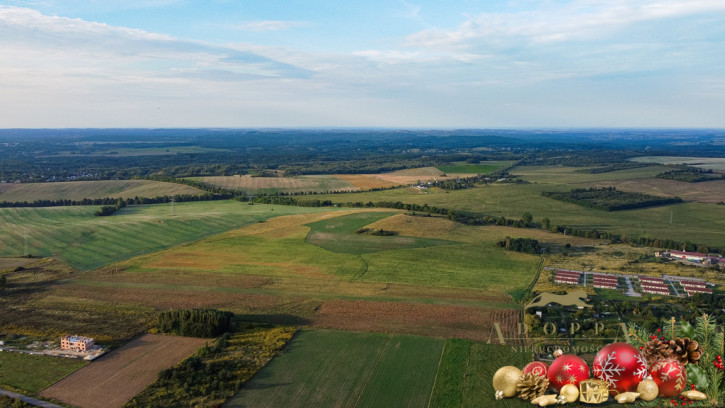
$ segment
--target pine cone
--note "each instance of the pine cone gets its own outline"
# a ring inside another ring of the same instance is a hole
[[[704,351],[702,347],[696,341],[689,338],[677,338],[677,339],[669,341],[669,357],[678,360],[684,365],[690,363],[697,364]]]
[[[655,337],[655,338],[646,343],[642,351],[642,355],[643,354],[647,363],[648,367],[653,367],[656,362],[662,359],[670,358],[671,350],[669,343],[665,342],[662,342],[659,338]]]
[[[544,376],[539,376],[529,373],[521,376],[517,384],[517,390],[519,398],[526,400],[531,400],[544,394],[549,389],[549,380]]]

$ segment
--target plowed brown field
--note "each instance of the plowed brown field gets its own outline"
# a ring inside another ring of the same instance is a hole
[[[386,302],[354,301],[335,300],[324,303],[312,320],[313,326],[327,328],[423,335],[427,336],[464,338],[482,341],[497,341],[497,335],[494,328],[494,323],[499,323],[505,338],[512,339],[516,337],[517,324],[521,319],[519,309],[499,309],[433,304]]]
[[[83,408],[109,408],[120,407],[154,381],[161,370],[170,367],[191,354],[205,343],[206,339],[147,334],[104,356],[41,392],[41,397],[52,398]]]

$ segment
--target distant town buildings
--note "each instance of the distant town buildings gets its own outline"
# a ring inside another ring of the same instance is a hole
[[[655,253],[655,256],[660,258],[678,260],[683,260],[691,262],[707,264],[725,264],[725,258],[718,255],[716,256],[702,253],[679,251],[670,250],[672,251],[659,251]]]
[[[91,350],[94,346],[94,340],[95,339],[81,336],[67,335],[61,338],[61,349],[74,351],[81,352],[86,352]]]

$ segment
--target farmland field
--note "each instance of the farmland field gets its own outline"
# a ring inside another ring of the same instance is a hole
[[[512,351],[511,347],[454,339],[447,339],[443,352],[430,404],[430,408],[478,407],[482,406],[482,401],[491,401],[491,406],[507,408],[516,407],[530,407],[532,403],[513,398],[496,401],[491,383],[491,379],[496,370],[502,366],[511,365],[521,368],[531,361],[531,353]]]
[[[11,187],[0,191],[0,201],[15,202],[42,200],[81,200],[85,198],[92,198],[119,197],[124,198],[145,197],[150,198],[167,195],[169,196],[183,194],[198,195],[204,192],[199,189],[181,184],[146,180],[103,180],[99,181],[87,181],[39,183],[6,184]]]
[[[100,269],[64,279],[34,301],[42,310],[45,304],[68,308],[74,303],[134,305],[158,310],[173,308],[215,307],[233,311],[252,321],[302,323],[318,327],[488,339],[494,321],[517,319],[519,308],[505,291],[528,286],[535,274],[538,257],[508,252],[495,246],[491,240],[506,233],[495,227],[470,227],[457,224],[448,233],[447,246],[400,249],[379,247],[379,252],[352,253],[334,252],[306,242],[314,224],[323,229],[334,226],[335,233],[357,238],[397,239],[401,236],[385,237],[361,236],[353,232],[358,226],[397,213],[377,210],[341,210],[334,212],[281,216],[208,238],[194,243],[141,256]],[[450,220],[437,218],[424,220],[442,223],[448,229]],[[425,219],[407,216],[414,222]],[[515,326],[502,328],[515,331]]]
[[[47,387],[71,373],[86,365],[86,361],[54,357],[30,355],[10,352],[0,352],[0,388],[4,387],[8,387],[29,393],[34,394]]]
[[[395,335],[314,330],[304,330],[289,343],[285,353],[271,362],[256,375],[226,406],[231,407],[379,407],[418,407],[427,405],[433,384],[444,341],[440,339]]]
[[[274,216],[293,213],[308,213],[322,211],[320,209],[285,206],[256,205],[252,206],[234,201],[216,201],[212,202],[199,202],[177,203],[174,209],[175,215],[171,217],[169,204],[138,206],[129,206],[109,217],[96,217],[92,215],[99,207],[94,206],[27,208],[0,208],[0,235],[4,244],[0,247],[0,256],[14,256],[23,255],[26,232],[29,254],[44,256],[57,256],[77,269],[88,270],[144,253],[150,252],[198,239],[231,229],[254,223]]]
[[[367,190],[413,184],[419,182],[454,179],[454,178],[472,176],[478,173],[488,173],[494,170],[509,165],[514,162],[491,162],[491,164],[481,165],[462,165],[452,166],[446,171],[447,175],[443,176],[444,172],[434,167],[428,167],[400,170],[388,173],[362,174],[312,175],[289,177],[253,177],[248,175],[232,176],[190,177],[189,179],[200,181],[221,187],[259,194],[314,192],[318,193]]]
[[[11,257],[0,257],[0,271],[8,270],[13,269],[17,267],[23,266],[36,261],[36,259],[19,257],[21,258]]]
[[[291,177],[253,177],[249,175],[240,175],[236,176],[225,176],[191,177],[188,179],[199,181],[228,189],[239,190],[250,193],[261,194],[315,192],[352,191],[359,190],[355,186],[332,175],[310,175]]]
[[[191,354],[205,343],[205,339],[147,334],[100,358],[41,392],[41,397],[52,398],[84,408],[89,407],[110,408],[119,407],[154,381],[161,370],[170,367]]]
[[[632,237],[644,236],[702,243],[712,246],[725,247],[725,206],[706,203],[691,202],[651,208],[621,211],[614,214],[559,201],[540,196],[543,191],[567,191],[577,187],[589,186],[596,182],[605,185],[607,180],[620,180],[648,179],[660,172],[659,168],[646,167],[599,174],[575,173],[576,169],[557,166],[549,166],[544,168],[517,167],[510,171],[514,174],[519,175],[531,184],[490,184],[485,187],[451,191],[431,190],[425,193],[408,189],[398,189],[350,194],[346,193],[315,196],[321,200],[331,200],[336,203],[359,202],[397,201],[460,210],[471,211],[510,218],[520,218],[524,212],[532,213],[536,222],[547,216],[553,225],[561,225],[623,234]]]
[[[367,190],[375,188],[385,188],[403,185],[411,185],[419,181],[424,182],[428,181],[453,179],[459,177],[474,176],[475,172],[464,174],[450,174],[443,176],[444,172],[434,167],[423,167],[425,168],[406,169],[388,173],[372,174],[350,174],[336,175],[336,177],[350,183],[361,190]]]
[[[690,157],[668,156],[644,156],[640,157],[636,157],[629,159],[632,161],[646,163],[675,164],[684,164],[705,169],[711,169],[715,171],[725,171],[725,158]]]
[[[725,202],[725,180],[707,181],[695,183],[691,183],[680,181],[652,178],[654,179],[630,180],[614,181],[603,183],[593,183],[593,187],[600,187],[611,186],[623,191],[657,195],[661,195],[678,196],[686,201],[694,201],[706,203],[716,203]]]

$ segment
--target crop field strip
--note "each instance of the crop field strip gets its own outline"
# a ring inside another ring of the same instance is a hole
[[[242,175],[238,176],[219,176],[197,177],[189,177],[189,179],[206,183],[228,189],[260,194],[315,192],[354,191],[358,190],[355,186],[332,175],[318,175],[287,177],[255,177],[248,175]]]
[[[428,401],[444,341],[440,339],[408,336],[316,330],[303,330],[289,344],[283,355],[275,359],[258,373],[226,406],[231,407],[329,406],[344,407],[378,407],[382,406],[413,407],[425,406]]]
[[[136,197],[145,197],[149,198],[166,195],[170,196],[183,194],[198,195],[204,192],[193,187],[175,183],[145,180],[100,180],[98,181],[86,181],[39,183],[5,184],[8,188],[0,190],[0,201],[15,202],[32,202],[36,200],[80,200],[86,198],[120,197],[125,199]]]
[[[52,398],[83,408],[118,408],[154,381],[159,371],[172,366],[191,354],[205,343],[207,339],[147,334],[104,356],[39,393],[41,397]]]
[[[0,209],[0,235],[4,236],[0,256],[22,255],[24,251],[24,235],[27,230],[29,252],[34,255],[49,256],[54,254],[78,269],[89,270],[120,260],[202,238],[259,221],[274,216],[292,213],[312,213],[323,209],[264,205],[250,206],[234,201],[179,203],[175,205],[176,216],[170,216],[170,204],[127,207],[109,217],[93,217],[97,207],[7,208]]]

